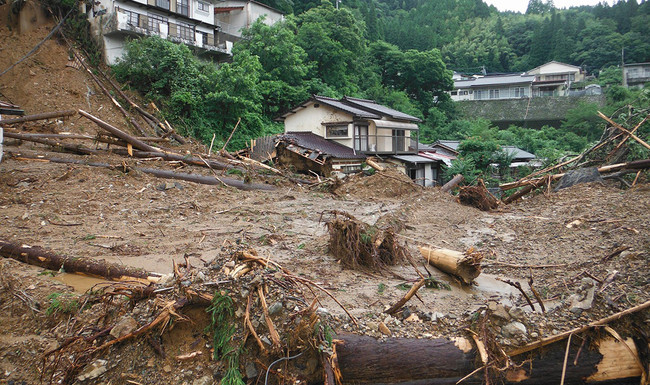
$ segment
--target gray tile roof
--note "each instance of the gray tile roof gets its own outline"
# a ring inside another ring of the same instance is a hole
[[[285,141],[306,149],[317,151],[335,158],[346,159],[365,159],[365,155],[356,152],[352,149],[336,142],[328,140],[311,132],[289,132],[278,136],[278,140]]]
[[[344,103],[357,107],[369,110],[383,116],[387,116],[392,118],[397,119],[416,122],[421,122],[422,120],[416,117],[407,114],[379,104],[371,100],[354,98],[345,96],[342,100]]]
[[[501,76],[487,76],[471,80],[460,80],[454,82],[454,89],[465,88],[472,88],[479,87],[496,86],[512,84],[526,84],[531,83],[535,80],[535,75],[505,75]]]
[[[535,155],[524,150],[518,148],[514,146],[501,146],[502,151],[506,152],[509,155],[513,157],[513,159],[535,159],[536,157]]]
[[[339,100],[322,96],[314,95],[313,99],[319,102],[349,113],[355,117],[373,119],[381,119],[381,115],[357,107],[344,102],[343,100]]]

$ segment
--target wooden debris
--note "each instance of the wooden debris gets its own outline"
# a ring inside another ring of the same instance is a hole
[[[325,224],[330,235],[329,244],[329,251],[345,266],[349,268],[362,268],[379,269],[387,265],[394,265],[401,261],[407,259],[408,250],[399,243],[393,228],[380,229],[362,222],[347,213],[335,211],[328,212],[335,216]]]
[[[384,312],[390,315],[394,314],[406,304],[417,292],[425,283],[427,279],[420,279],[416,284],[411,287],[409,291],[405,294],[403,298],[401,299],[389,309]]]
[[[449,192],[455,187],[463,181],[464,179],[463,175],[459,174],[457,174],[449,181],[442,186],[441,189],[442,192]]]
[[[61,117],[68,117],[76,114],[76,111],[70,110],[63,111],[59,111],[43,113],[31,115],[23,116],[19,118],[7,119],[0,120],[0,125],[6,125],[26,122],[30,121],[43,120]]]
[[[99,126],[109,132],[113,135],[131,144],[134,148],[145,151],[159,152],[160,150],[143,142],[115,127],[92,115],[82,110],[78,110],[79,114],[85,117],[94,122]]]
[[[481,271],[480,264],[483,258],[482,254],[472,251],[465,253],[453,250],[442,248],[432,248],[424,246],[417,247],[425,259],[433,266],[444,272],[460,278],[461,282],[468,285],[472,284],[473,280],[480,275]]]
[[[0,255],[33,265],[55,271],[63,270],[69,273],[76,273],[113,280],[120,281],[134,280],[148,283],[151,282],[157,282],[161,276],[160,274],[147,272],[141,269],[137,269],[122,265],[113,264],[102,260],[98,260],[91,258],[62,256],[37,246],[22,245],[13,243],[0,239]]]
[[[499,201],[487,189],[482,179],[479,179],[476,186],[465,186],[460,188],[459,199],[461,203],[475,207],[483,211],[488,211],[496,209],[499,205]]]
[[[380,171],[378,172],[384,171],[384,167],[381,166],[371,158],[367,158],[366,160],[366,164],[367,164],[377,171]]]
[[[212,185],[224,184],[244,191],[261,190],[271,191],[274,187],[266,184],[246,183],[240,180],[229,178],[221,178],[217,179],[212,176],[207,176],[194,174],[180,173],[172,171],[157,169],[137,167],[133,167],[125,164],[113,165],[107,163],[93,162],[71,159],[67,159],[48,157],[31,157],[19,154],[14,154],[14,159],[67,164],[75,164],[88,166],[106,168],[126,172],[133,170],[153,175],[160,178],[182,180],[201,184]]]

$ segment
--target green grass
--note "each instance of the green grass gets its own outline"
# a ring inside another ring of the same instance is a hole
[[[57,293],[59,292],[50,294],[47,298],[50,303],[49,307],[46,311],[46,315],[65,314],[71,314],[76,312],[79,308],[79,303],[75,295],[66,293]]]

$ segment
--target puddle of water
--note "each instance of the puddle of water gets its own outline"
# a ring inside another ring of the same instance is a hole
[[[50,279],[66,284],[66,285],[73,287],[74,291],[80,293],[84,293],[95,285],[99,283],[108,283],[113,282],[98,278],[81,275],[77,274],[65,273],[60,273]]]

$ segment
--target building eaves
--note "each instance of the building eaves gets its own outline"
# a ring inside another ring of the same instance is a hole
[[[503,85],[528,84],[532,84],[535,78],[535,75],[514,75],[510,76],[502,76],[486,77],[478,78],[474,80],[466,80],[458,81],[454,82],[454,88],[456,89],[480,87]]]
[[[415,122],[422,122],[422,120],[418,118],[402,112],[398,111],[386,106],[381,105],[372,100],[362,99],[345,96],[341,101],[345,103],[353,106],[359,108],[365,109],[380,115],[389,117],[395,119],[410,121]]]
[[[297,146],[314,151],[317,151],[332,158],[345,159],[365,159],[365,155],[358,153],[351,148],[348,147],[336,142],[328,140],[311,132],[288,132],[278,136],[278,141],[284,141]]]

